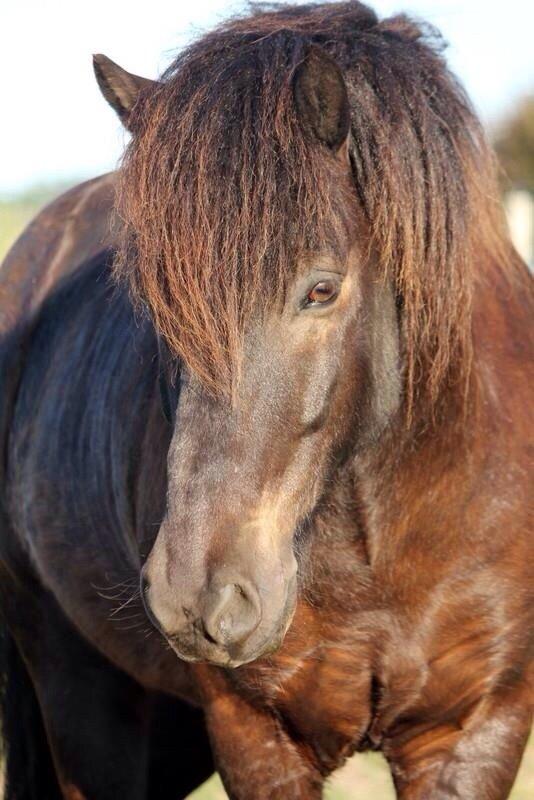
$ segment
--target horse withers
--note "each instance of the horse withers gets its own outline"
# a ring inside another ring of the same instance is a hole
[[[507,797],[532,721],[532,536],[528,521],[532,285],[504,232],[496,197],[491,156],[467,99],[443,62],[438,42],[404,15],[380,21],[360,2],[255,10],[216,29],[185,49],[157,83],[131,75],[103,56],[94,57],[99,86],[133,136],[119,172],[76,189],[43,214],[13,250],[2,270],[1,414],[3,450],[0,516],[1,599],[5,626],[3,712],[8,800],[59,797],[90,800],[184,797],[217,768],[232,799],[320,798],[325,779],[356,750],[382,749],[401,799]]]

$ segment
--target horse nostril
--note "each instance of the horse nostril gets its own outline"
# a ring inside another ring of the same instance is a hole
[[[242,583],[228,583],[210,593],[202,619],[205,637],[213,643],[224,646],[238,644],[248,637],[258,626],[261,616],[259,598],[255,589],[251,586],[244,587]]]

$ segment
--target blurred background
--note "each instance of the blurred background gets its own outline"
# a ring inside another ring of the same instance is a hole
[[[3,115],[0,130],[0,260],[31,217],[49,200],[76,182],[115,168],[127,138],[113,112],[101,97],[92,73],[91,53],[103,52],[131,72],[155,78],[189,40],[242,8],[244,4],[227,0],[198,0],[193,4],[183,4],[175,0],[152,0],[138,3],[127,0],[2,0],[0,7],[0,67]],[[505,5],[484,0],[375,0],[370,3],[381,17],[402,11],[432,23],[441,31],[448,45],[448,62],[465,86],[496,149],[501,165],[501,189],[513,240],[526,261],[534,268],[534,3],[523,0],[507,0]],[[387,800],[395,797],[384,759],[374,754],[354,757],[333,779],[327,793],[328,800],[347,800],[358,797]],[[512,795],[513,800],[534,799],[534,746],[531,742]],[[216,778],[192,796],[196,800],[220,800],[226,796]]]

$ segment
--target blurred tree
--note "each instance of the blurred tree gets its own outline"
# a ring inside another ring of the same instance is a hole
[[[501,165],[504,171],[505,188],[513,187],[527,189],[534,193],[534,93],[524,98],[517,104],[512,112],[503,121],[497,130],[494,137],[494,145]]]

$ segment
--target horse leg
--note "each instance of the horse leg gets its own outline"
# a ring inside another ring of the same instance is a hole
[[[1,645],[1,699],[0,720],[2,732],[2,780],[0,780],[0,796],[5,800],[61,800],[61,794],[49,747],[37,698],[25,665],[14,641],[7,628],[3,625],[0,633]]]
[[[148,793],[148,800],[179,800],[186,797],[212,774],[214,770],[213,757],[202,710],[168,695],[155,692],[152,699]]]
[[[429,731],[410,738],[404,734],[388,743],[384,750],[392,769],[399,800],[505,800],[511,790],[530,731],[532,720],[532,693],[528,686],[522,684],[481,700],[461,726],[449,726]]]
[[[321,800],[324,779],[314,761],[310,749],[294,740],[278,718],[266,709],[260,709],[232,691],[222,674],[206,665],[198,664],[194,669],[203,696],[207,724],[214,753],[216,765],[230,800]]]
[[[15,599],[11,598],[10,607],[17,609],[17,614],[8,616],[7,622],[30,677],[39,705],[61,792],[65,800],[116,800],[121,797],[130,800],[146,800],[147,786],[150,712],[149,695],[135,681],[112,665],[81,637],[65,617],[51,596],[37,589]],[[43,793],[34,796],[45,799]]]

